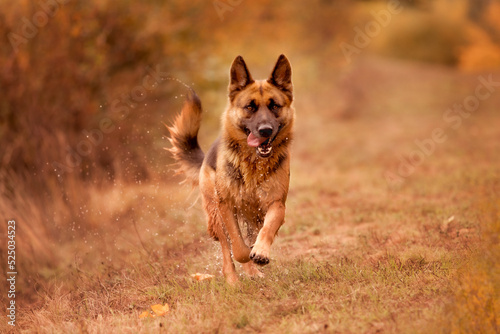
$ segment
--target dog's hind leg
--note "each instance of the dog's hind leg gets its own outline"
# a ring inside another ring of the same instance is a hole
[[[246,234],[246,241],[248,245],[252,245],[255,243],[259,228],[262,224],[260,217],[255,217],[255,212],[251,212],[245,211],[239,218],[239,226],[246,226],[247,233]],[[253,261],[251,261],[242,264],[243,269],[248,276],[253,278],[256,277],[264,277],[264,274],[258,269],[256,265]]]
[[[264,277],[264,275],[256,266],[254,262],[250,261],[246,263],[243,263],[242,265],[243,269],[248,276],[251,277]]]

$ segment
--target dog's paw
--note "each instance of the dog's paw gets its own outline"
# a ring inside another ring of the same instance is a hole
[[[264,274],[257,268],[256,264],[251,261],[243,264],[242,265],[244,270],[247,275],[252,278],[263,278],[264,276]]]
[[[253,262],[259,265],[265,265],[269,263],[269,258],[261,255],[254,254],[253,257],[251,254],[251,258]]]
[[[265,250],[260,248],[255,245],[254,245],[250,254],[250,259],[255,263],[259,265],[265,265],[269,263],[270,262],[269,255],[269,251],[265,251]]]

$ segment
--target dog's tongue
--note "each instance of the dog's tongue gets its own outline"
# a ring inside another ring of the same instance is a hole
[[[255,136],[251,133],[250,133],[247,138],[247,144],[252,147],[257,147],[263,143],[263,142],[267,140],[267,138],[259,138]]]

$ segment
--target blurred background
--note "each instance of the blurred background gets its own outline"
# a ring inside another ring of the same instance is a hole
[[[391,115],[384,132],[418,126],[419,117],[432,113],[438,117],[455,101],[462,101],[476,84],[478,74],[497,73],[500,66],[500,0],[405,0],[395,1],[313,0],[306,2],[285,0],[221,1],[127,1],[1,1],[0,26],[0,189],[1,235],[5,235],[7,219],[16,219],[18,226],[19,291],[27,300],[35,299],[36,285],[54,276],[67,265],[115,262],[135,256],[136,250],[146,245],[150,256],[166,257],[176,245],[172,233],[192,241],[205,232],[203,214],[186,210],[196,195],[186,198],[190,190],[177,185],[181,179],[174,175],[170,156],[164,149],[168,144],[165,126],[180,109],[187,86],[193,87],[202,99],[205,112],[199,141],[205,150],[217,135],[220,116],[225,107],[229,65],[238,54],[244,57],[254,78],[267,78],[279,54],[284,53],[292,63],[296,102],[298,132],[303,134],[296,147],[303,168],[310,172],[307,162],[321,165],[321,156],[314,155],[315,151],[349,153],[346,148],[356,134],[347,132],[334,146],[325,146],[322,137],[339,135],[320,130],[323,124],[336,123],[347,129],[359,118],[367,122],[350,130],[376,133],[378,129],[369,126],[373,120]],[[384,167],[396,164],[394,156],[384,155],[378,158]],[[415,115],[406,124],[398,123],[398,117],[407,114]],[[0,243],[2,263],[6,261],[6,241]],[[339,166],[351,166],[351,161],[340,161]],[[390,149],[390,142],[379,150]]]

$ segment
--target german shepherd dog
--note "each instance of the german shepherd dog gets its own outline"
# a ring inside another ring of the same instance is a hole
[[[242,264],[245,272],[250,276],[264,277],[256,265],[265,265],[269,263],[270,247],[278,230],[284,222],[286,201],[289,186],[290,168],[289,146],[292,139],[295,114],[291,105],[293,99],[291,75],[291,65],[285,56],[281,54],[268,80],[254,81],[242,57],[238,56],[234,61],[230,69],[229,100],[228,105],[222,116],[222,128],[220,136],[212,145],[205,156],[198,143],[197,136],[200,125],[202,113],[201,102],[194,91],[189,92],[181,112],[168,129],[172,146],[169,150],[178,164],[178,172],[182,173],[195,185],[199,185],[202,196],[203,205],[208,221],[208,234],[221,244],[223,259],[223,273],[227,281],[232,284],[239,282],[231,255]]]

